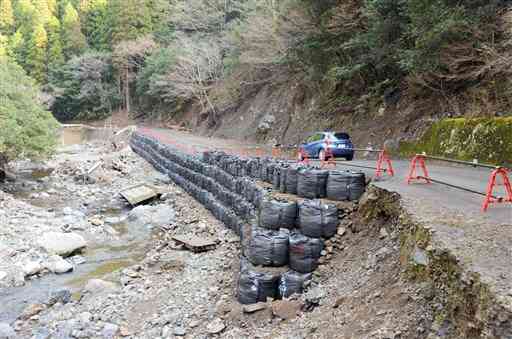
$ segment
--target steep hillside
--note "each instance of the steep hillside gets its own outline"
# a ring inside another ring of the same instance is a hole
[[[201,134],[246,139],[270,143],[298,143],[309,133],[317,130],[330,129],[349,131],[359,146],[373,145],[379,147],[384,144],[398,146],[400,142],[418,140],[434,122],[447,117],[484,118],[510,115],[512,111],[510,73],[511,12],[505,1],[463,1],[456,5],[448,1],[421,1],[379,0],[366,3],[355,0],[313,3],[299,0],[303,7],[265,8],[249,14],[243,23],[247,28],[239,30],[236,61],[224,75],[211,82],[203,99],[187,101],[176,113],[163,116],[163,120],[185,125]],[[257,37],[265,31],[265,22],[275,28],[265,41]],[[274,19],[268,19],[269,12],[275,14]]]

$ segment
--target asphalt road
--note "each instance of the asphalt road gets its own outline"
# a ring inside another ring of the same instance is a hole
[[[395,176],[390,178],[386,173],[381,180],[373,180],[376,185],[391,191],[399,193],[403,198],[412,200],[433,213],[450,211],[456,215],[464,215],[469,218],[476,218],[486,222],[512,225],[512,203],[492,204],[486,213],[481,212],[484,196],[449,187],[444,185],[435,183],[427,184],[422,181],[415,181],[409,185],[405,182],[409,171],[409,160],[392,160]],[[173,145],[188,153],[197,153],[207,150],[217,149],[236,154],[256,155],[260,146],[242,141],[203,137],[180,131],[166,129],[140,128],[142,132],[156,137],[165,143]],[[484,168],[475,168],[470,166],[449,164],[426,160],[430,178],[470,189],[478,192],[485,193],[489,178],[492,170]],[[376,167],[376,160],[359,159],[359,152],[357,152],[354,161],[347,162],[342,160],[337,160],[337,168],[342,169],[360,170],[373,178],[375,174],[375,169],[360,168],[356,166]],[[495,196],[505,196],[504,185],[498,185],[495,192]],[[260,150],[266,154],[270,154],[270,148],[262,146]]]

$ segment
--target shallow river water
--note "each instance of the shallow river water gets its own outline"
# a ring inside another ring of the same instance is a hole
[[[129,207],[112,206],[106,209],[102,216],[106,218],[114,218],[120,221],[111,225],[117,234],[114,239],[92,240],[88,239],[88,248],[81,254],[86,262],[75,266],[73,272],[59,275],[55,274],[48,274],[27,281],[23,287],[0,288],[0,322],[12,323],[21,313],[26,306],[36,303],[45,303],[49,298],[50,292],[62,289],[69,289],[75,298],[79,298],[81,290],[89,279],[100,278],[105,278],[113,272],[128,266],[138,263],[143,257],[153,233],[149,228],[128,222],[127,215],[131,211]],[[23,187],[32,187],[32,184],[52,173],[36,169],[29,173],[25,173],[19,177],[20,182],[19,190],[12,192],[15,197],[38,207],[51,208],[50,203],[45,198],[29,199],[30,194],[45,192],[45,185],[39,184],[39,189],[35,191]],[[109,131],[74,127],[62,130],[61,139],[62,145],[70,145],[84,143],[106,135]]]

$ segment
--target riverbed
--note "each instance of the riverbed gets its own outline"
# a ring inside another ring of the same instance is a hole
[[[55,156],[46,162],[34,163],[22,160],[14,165],[17,180],[3,185],[3,210],[0,215],[9,225],[0,236],[0,269],[16,277],[13,284],[0,285],[1,322],[13,323],[29,304],[44,304],[55,291],[69,291],[75,299],[80,297],[80,291],[89,280],[95,278],[112,279],[112,273],[140,262],[152,238],[158,237],[160,230],[128,218],[132,208],[119,194],[121,188],[143,182],[155,184],[164,189],[167,180],[132,154],[126,142],[117,140],[114,150],[110,137],[114,134],[112,130],[73,126],[62,130],[60,139],[61,144]],[[38,262],[43,266],[49,255],[37,246],[37,237],[49,231],[70,232],[79,234],[87,240],[87,247],[81,253],[64,259],[74,266],[71,273],[55,274],[43,269],[35,274],[22,277],[18,270],[27,262]],[[99,161],[101,166],[90,176],[93,182],[85,183],[76,179],[80,174],[86,172]]]

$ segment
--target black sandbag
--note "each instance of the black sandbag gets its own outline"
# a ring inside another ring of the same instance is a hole
[[[278,290],[280,275],[276,274],[259,272],[253,269],[247,259],[242,256],[240,264],[240,273],[237,288],[237,299],[242,304],[253,304],[259,302],[266,302],[268,297],[275,299],[278,295]]]
[[[291,270],[282,274],[280,279],[279,286],[279,294],[281,298],[287,298],[294,294],[299,294],[303,293],[305,283],[312,279],[312,273],[301,273]]]
[[[275,169],[277,165],[276,164],[275,162],[270,162],[267,166],[267,172],[266,179],[265,181],[270,184],[273,184],[274,174]]]
[[[298,168],[291,166],[293,167],[289,167],[286,171],[285,180],[285,192],[291,194],[297,194],[297,184]]]
[[[329,238],[336,234],[338,223],[338,208],[333,204],[324,204],[319,200],[305,200],[299,204],[298,211],[298,223],[301,233],[309,237],[320,238],[320,237]]]
[[[289,253],[289,267],[294,270],[301,273],[309,273],[315,270],[318,266],[318,260],[324,247],[324,243],[322,239],[308,237],[297,232],[293,232],[290,234]]]
[[[261,160],[263,160],[260,167],[260,175],[259,180],[263,181],[261,182],[266,182],[268,181],[269,167],[269,163],[263,159]]]
[[[261,206],[261,204],[267,194],[267,192],[264,188],[260,187],[254,183],[251,184],[252,188],[254,191],[253,200],[251,201],[256,208],[260,208]]]
[[[324,170],[316,170],[302,169],[298,171],[297,188],[297,193],[300,197],[309,198],[307,199],[326,198],[326,190],[327,180],[329,172]]]
[[[350,176],[349,185],[349,200],[351,201],[355,201],[359,200],[364,193],[366,188],[366,181],[365,174],[361,172],[351,172]]]
[[[281,178],[281,167],[277,165],[276,165],[273,170],[272,181],[273,188],[275,191],[279,191],[280,190]]]
[[[288,260],[289,231],[285,229],[278,231],[269,230],[255,227],[252,230],[249,240],[247,244],[248,248],[245,252],[251,263],[255,265],[280,267],[287,264]]]
[[[328,177],[326,190],[327,198],[332,200],[339,201],[344,201],[349,200],[349,172],[345,171],[330,171]]]
[[[280,168],[279,179],[279,192],[284,193],[286,193],[286,180],[287,176],[288,166],[286,166]]]
[[[277,230],[281,228],[285,228],[292,229],[296,224],[298,212],[297,203],[294,201],[289,201],[283,202],[275,200],[264,199],[261,204],[260,208],[260,212],[259,216],[260,226],[269,229]]]

